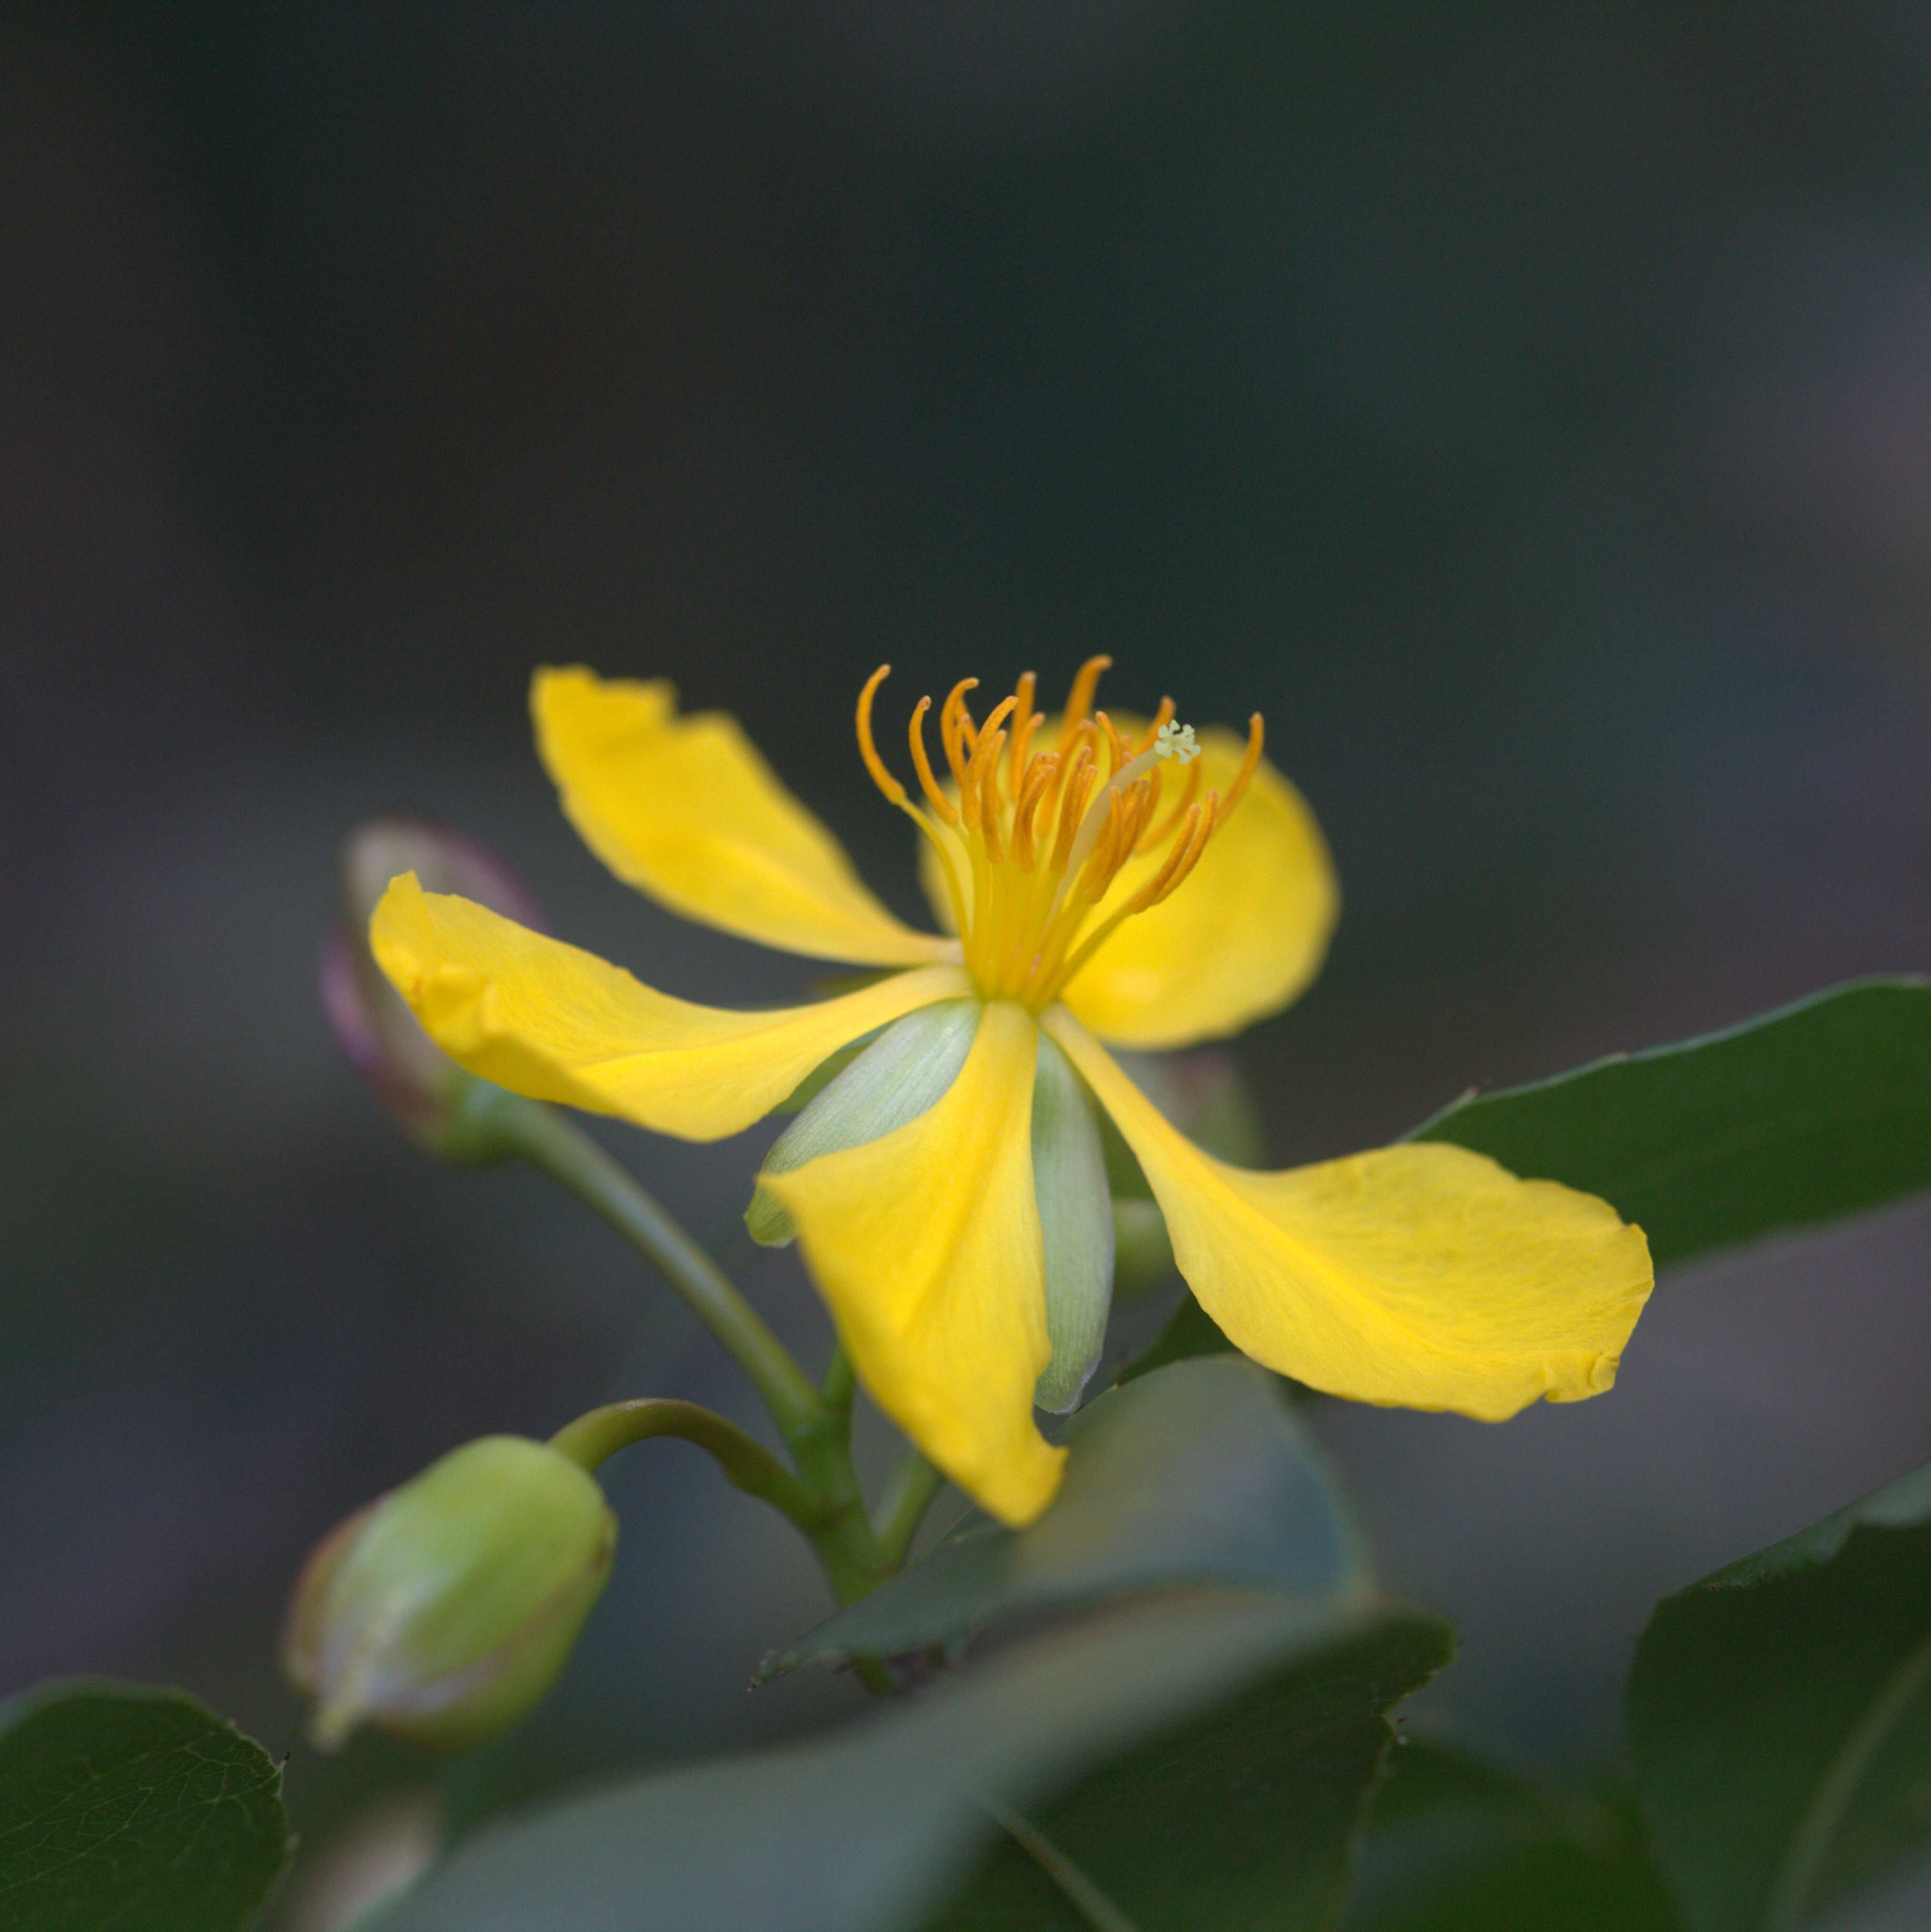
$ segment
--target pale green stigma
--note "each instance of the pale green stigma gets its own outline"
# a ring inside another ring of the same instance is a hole
[[[1201,750],[1193,726],[1170,722],[1162,724],[1156,735],[1153,751],[1159,758],[1176,758],[1183,766],[1190,763],[1198,756]]]

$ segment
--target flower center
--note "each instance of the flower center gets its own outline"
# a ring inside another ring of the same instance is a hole
[[[867,769],[887,799],[911,815],[937,854],[968,970],[983,998],[1012,999],[1042,1012],[1123,920],[1162,902],[1183,883],[1243,796],[1261,755],[1264,726],[1258,712],[1251,718],[1246,754],[1228,794],[1201,793],[1200,749],[1192,727],[1174,724],[1172,700],[1163,698],[1154,719],[1129,742],[1091,702],[1110,658],[1090,658],[1076,676],[1054,742],[1036,749],[1036,737],[1048,720],[1032,710],[1036,680],[1030,671],[982,722],[974,721],[966,698],[979,680],[961,680],[940,709],[939,731],[952,783],[942,785],[929,761],[923,728],[931,698],[919,699],[908,725],[910,751],[926,804],[915,804],[877,755],[871,729],[874,698],[890,667],[880,667],[857,700],[857,736]],[[1180,796],[1162,810],[1163,785],[1174,767],[1188,770]],[[1147,860],[1110,900],[1108,894],[1135,858]]]

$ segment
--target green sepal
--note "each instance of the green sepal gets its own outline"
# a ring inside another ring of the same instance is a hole
[[[951,1087],[970,1052],[981,1009],[978,1000],[964,998],[919,1009],[886,1028],[817,1092],[769,1149],[745,1220],[752,1239],[765,1246],[784,1246],[796,1239],[796,1230],[787,1210],[762,1184],[763,1175],[786,1173],[820,1156],[877,1141],[930,1109]]]
[[[1096,1110],[1079,1076],[1059,1047],[1042,1031],[1039,1033],[1031,1126],[1033,1178],[1044,1244],[1045,1300],[1053,1358],[1035,1385],[1036,1405],[1050,1412],[1065,1414],[1076,1406],[1100,1355],[1105,1339],[1114,1268],[1114,1226]]]

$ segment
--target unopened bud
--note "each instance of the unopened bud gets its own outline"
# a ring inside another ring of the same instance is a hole
[[[290,1680],[316,1701],[310,1734],[319,1747],[332,1749],[365,1724],[444,1749],[468,1748],[510,1727],[537,1703],[556,1676],[608,1577],[617,1526],[598,1484],[581,1465],[547,1444],[499,1435],[468,1442],[348,1519],[316,1548],[297,1580],[284,1634],[282,1661]]]
[[[436,1047],[373,958],[367,938],[370,916],[393,877],[414,871],[428,890],[458,893],[526,925],[541,928],[541,916],[517,880],[485,848],[427,821],[392,818],[367,821],[350,831],[340,853],[340,918],[322,946],[319,982],[323,1006],[341,1048],[411,1133],[432,1151],[457,1160],[489,1159],[498,1150],[464,1104],[478,1084]]]

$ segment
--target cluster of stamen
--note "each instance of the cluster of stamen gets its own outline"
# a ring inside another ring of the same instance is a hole
[[[873,699],[890,668],[881,665],[865,685],[857,705],[858,741],[868,771],[888,800],[912,816],[937,854],[968,970],[985,998],[1015,999],[1036,1012],[1045,1008],[1120,922],[1167,899],[1191,874],[1210,839],[1243,798],[1262,752],[1262,719],[1252,717],[1244,760],[1226,795],[1201,790],[1199,749],[1192,726],[1175,724],[1171,699],[1131,741],[1123,739],[1105,712],[1091,710],[1099,678],[1111,658],[1090,658],[1077,674],[1054,743],[1034,748],[1045,717],[1033,711],[1036,680],[1030,671],[982,722],[974,720],[966,698],[979,680],[961,680],[939,710],[939,733],[952,786],[942,784],[928,758],[924,725],[932,700],[920,698],[909,722],[909,748],[925,804],[916,804],[878,756],[871,731]],[[1088,920],[1131,859],[1164,852],[1152,873],[1087,931]],[[1164,775],[1170,764],[1188,770],[1180,795],[1161,811]]]

